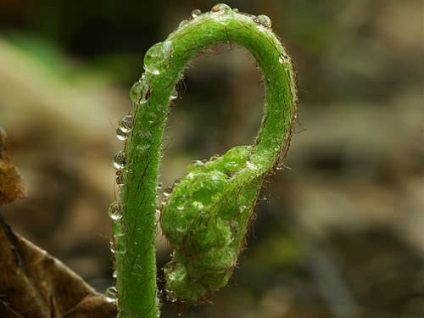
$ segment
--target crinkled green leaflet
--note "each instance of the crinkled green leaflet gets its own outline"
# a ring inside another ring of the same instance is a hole
[[[196,162],[188,167],[188,174],[177,183],[163,205],[161,213],[161,224],[163,231],[174,249],[172,260],[165,266],[166,290],[169,299],[190,302],[197,302],[207,299],[212,293],[226,284],[235,265],[264,178],[275,170],[282,155],[286,153],[290,139],[296,108],[296,93],[293,69],[289,58],[280,42],[271,29],[271,22],[268,17],[243,14],[223,4],[218,4],[205,14],[194,12],[191,19],[183,22],[166,40],[151,47],[145,55],[144,64],[145,71],[140,80],[134,84],[130,94],[134,107],[132,115],[123,118],[118,129],[118,137],[127,138],[125,150],[116,155],[117,181],[121,186],[120,200],[112,205],[110,214],[114,221],[114,246],[116,261],[118,301],[120,317],[158,317],[158,311],[154,241],[156,232],[156,202],[159,162],[161,155],[161,144],[170,102],[175,98],[174,88],[189,61],[209,46],[220,43],[238,44],[246,48],[256,59],[262,71],[265,85],[265,106],[260,130],[253,145],[234,147],[221,157],[215,157],[206,163]]]
[[[244,235],[256,201],[264,175],[259,166],[249,160],[255,151],[249,146],[231,148],[223,157],[215,158],[204,164],[195,164],[188,167],[189,173],[176,184],[162,211],[161,222],[163,231],[174,247],[173,260],[165,266],[166,284],[169,299],[196,303],[206,298],[214,291],[226,285],[236,261]]]

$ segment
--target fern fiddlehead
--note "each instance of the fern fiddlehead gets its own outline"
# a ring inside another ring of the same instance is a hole
[[[198,162],[188,166],[188,174],[177,183],[163,205],[161,213],[161,224],[163,231],[174,248],[173,257],[165,268],[167,294],[171,300],[199,302],[226,284],[235,265],[264,178],[275,170],[282,155],[286,153],[291,135],[297,102],[293,69],[287,53],[271,29],[271,22],[267,16],[253,16],[240,13],[224,4],[217,4],[209,12],[202,14],[197,10],[193,12],[191,19],[183,22],[165,41],[154,45],[147,51],[144,61],[144,72],[140,80],[131,89],[130,96],[134,106],[133,112],[122,119],[118,131],[118,137],[126,140],[125,150],[114,157],[117,170],[117,183],[121,186],[120,199],[110,207],[110,214],[114,222],[117,280],[117,289],[119,296],[119,308],[121,317],[158,317],[154,250],[156,198],[159,162],[164,127],[170,102],[174,95],[174,88],[189,61],[209,46],[218,43],[231,43],[243,46],[255,57],[262,71],[266,98],[261,127],[254,145],[234,147],[221,157],[215,157],[206,163]]]

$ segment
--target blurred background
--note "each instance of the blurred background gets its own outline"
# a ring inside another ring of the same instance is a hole
[[[424,213],[423,82],[423,2],[418,0],[321,0],[234,0],[226,3],[245,12],[268,15],[291,55],[298,73],[300,117],[284,169],[269,179],[257,208],[257,214],[248,238],[248,243],[228,287],[217,293],[210,303],[190,308],[163,303],[163,317],[194,317],[313,318],[422,317],[424,311],[423,290]],[[127,92],[142,72],[143,54],[151,45],[162,40],[196,8],[207,12],[215,2],[203,0],[110,1],[52,0],[0,0],[0,123],[8,132],[10,153],[26,182],[29,197],[4,207],[2,214],[16,231],[62,260],[101,292],[112,284],[113,261],[109,248],[111,224],[106,211],[116,192],[111,158],[123,145],[114,137],[118,119],[132,109]],[[231,146],[251,143],[257,131],[262,112],[263,92],[260,73],[249,53],[237,47],[218,46],[208,50],[191,63],[180,91],[180,97],[169,119],[162,170],[162,182],[164,189],[184,174],[188,162],[224,152]],[[168,261],[170,250],[163,237],[158,236],[158,267]]]

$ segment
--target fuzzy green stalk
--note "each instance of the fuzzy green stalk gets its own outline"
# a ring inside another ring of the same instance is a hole
[[[169,104],[173,98],[175,85],[181,78],[188,62],[211,45],[222,43],[238,44],[246,48],[256,59],[263,73],[266,99],[261,127],[254,145],[234,148],[222,157],[217,157],[205,164],[189,166],[189,174],[178,183],[162,209],[161,226],[175,250],[172,261],[165,268],[168,296],[171,300],[192,301],[201,301],[227,282],[236,261],[264,177],[275,170],[281,156],[285,154],[290,139],[296,106],[296,92],[292,67],[285,50],[270,28],[270,20],[265,15],[257,17],[236,12],[222,3],[213,7],[211,12],[193,15],[192,19],[185,21],[164,41],[153,46],[145,55],[144,64],[145,72],[139,81],[134,84],[130,94],[134,107],[132,115],[132,130],[127,139],[125,150],[118,159],[122,164],[118,171],[123,181],[119,205],[123,208],[122,217],[114,225],[119,316],[123,318],[132,317],[154,318],[159,316],[156,280],[155,247],[156,221],[156,202],[161,146]],[[209,271],[218,271],[210,277],[200,274]]]

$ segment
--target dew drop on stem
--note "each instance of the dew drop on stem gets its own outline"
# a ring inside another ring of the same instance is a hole
[[[158,63],[157,62],[158,58],[161,56],[163,48],[163,44],[164,43],[161,42],[154,44],[146,53],[144,57],[144,66],[146,70],[150,72],[154,72],[153,66]]]
[[[117,170],[116,174],[115,181],[118,186],[122,186],[124,185],[123,174],[123,170]]]
[[[258,23],[258,24],[267,28],[271,28],[272,24],[272,22],[270,18],[268,16],[264,15],[258,15],[255,19],[254,17],[254,22]]]
[[[116,136],[119,140],[123,141],[127,140],[129,133],[128,131],[124,131],[121,127],[118,127],[116,130]]]
[[[214,13],[218,13],[223,14],[230,13],[232,11],[231,7],[225,4],[221,3],[219,3],[212,7],[211,12]]]
[[[120,241],[116,243],[116,253],[119,254],[125,254],[127,252],[127,248],[123,242]]]
[[[142,78],[138,81],[134,83],[130,91],[130,98],[134,105],[139,105],[143,104],[147,102],[150,96],[151,90],[150,86],[147,83],[144,78],[144,76],[142,76]]]
[[[110,241],[110,250],[114,255],[116,252],[115,242],[114,241]]]
[[[178,99],[179,95],[177,90],[175,87],[170,97],[171,102],[172,101]]]
[[[133,119],[132,115],[129,114],[122,117],[119,122],[119,126],[118,126],[121,130],[125,132],[129,132],[132,130],[133,126]]]
[[[169,187],[167,187],[163,192],[163,196],[166,198],[170,196],[172,191],[173,190]]]
[[[109,206],[108,213],[109,217],[114,221],[118,221],[122,218],[124,211],[122,204],[118,202],[114,202]]]
[[[112,287],[108,287],[105,292],[105,298],[106,302],[111,303],[113,303],[117,301],[118,299],[118,294],[117,290],[115,286],[110,286]]]
[[[110,241],[110,251],[114,254],[125,254],[127,251],[126,247],[123,241],[121,240],[116,241],[112,240],[114,241]]]
[[[194,19],[200,15],[202,14],[200,13],[202,13],[200,9],[196,9],[192,11],[191,16],[193,19]]]
[[[120,151],[116,153],[113,159],[113,164],[114,168],[118,170],[122,170],[125,166],[125,162],[126,160],[124,151]]]
[[[284,52],[285,53],[281,53],[278,58],[279,63],[282,64],[289,63],[290,61],[289,56]]]
[[[163,69],[171,61],[173,52],[172,41],[168,40],[166,41],[157,43],[150,48],[146,53],[144,59],[144,69],[149,73],[155,75],[159,75]]]

